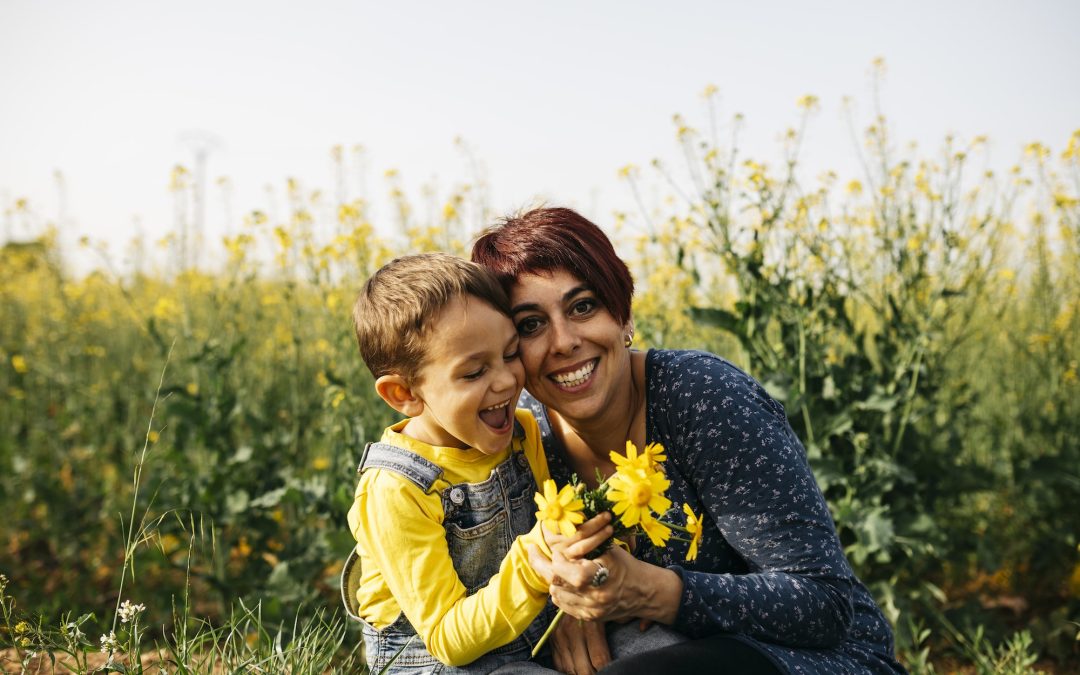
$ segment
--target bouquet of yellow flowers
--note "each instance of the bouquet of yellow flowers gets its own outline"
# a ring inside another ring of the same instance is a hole
[[[684,502],[682,511],[686,514],[686,524],[681,526],[663,519],[673,504],[664,494],[670,485],[661,466],[666,459],[663,446],[657,443],[648,444],[640,453],[632,442],[627,441],[625,456],[611,451],[610,457],[616,467],[615,473],[606,478],[598,474],[598,486],[591,490],[574,475],[570,484],[558,489],[551,479],[544,481],[543,494],[537,493],[534,498],[539,510],[535,516],[549,532],[569,537],[575,533],[578,525],[608,510],[616,517],[612,522],[614,529],[612,536],[586,556],[591,559],[603,554],[615,541],[643,533],[654,546],[663,546],[671,539],[689,542],[686,560],[695,560],[702,533],[701,518]],[[564,614],[561,608],[532,652],[534,658]],[[672,537],[672,528],[684,532],[688,537]]]

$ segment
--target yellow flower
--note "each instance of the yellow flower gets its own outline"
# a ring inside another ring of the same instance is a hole
[[[246,537],[242,535],[236,545],[231,550],[231,557],[248,558],[253,550]]]
[[[576,530],[576,525],[584,521],[584,515],[581,511],[584,507],[572,486],[567,485],[557,492],[554,480],[549,479],[544,482],[544,494],[536,493],[534,499],[539,509],[536,513],[537,520],[542,522],[549,532],[556,534],[560,532],[565,536],[572,536]]]
[[[274,234],[281,250],[286,251],[292,248],[293,242],[292,238],[288,230],[281,226],[279,226],[274,228]]]
[[[25,358],[20,355],[14,355],[11,359],[12,366],[17,373],[24,374],[28,372],[28,367]]]
[[[663,445],[655,442],[647,444],[642,452],[642,456],[646,458],[649,467],[653,469],[660,470],[660,464],[667,460]]]
[[[336,410],[341,404],[344,400],[346,396],[344,391],[338,391],[334,396],[331,401],[331,407]]]
[[[609,457],[615,465],[617,470],[648,469],[649,466],[647,457],[643,454],[639,454],[637,448],[631,441],[626,441],[626,455],[621,455],[615,451],[609,452]]]
[[[809,111],[817,108],[819,101],[818,97],[810,94],[808,94],[798,98],[797,105],[801,109]]]
[[[147,435],[148,442],[152,444],[157,442],[160,437],[159,431],[150,430]]]
[[[171,534],[167,534],[160,536],[159,543],[162,551],[167,555],[177,550],[180,546],[180,542],[179,538]]]
[[[647,518],[643,518],[640,524],[642,528],[654,546],[661,547],[665,546],[667,541],[671,534],[671,529],[658,520],[654,519],[650,514]]]
[[[1070,368],[1066,370],[1062,377],[1062,382],[1065,384],[1072,384],[1078,382],[1077,369],[1074,361],[1073,364]]]
[[[614,505],[612,510],[615,515],[620,516],[621,522],[629,528],[652,519],[651,511],[663,514],[672,504],[663,494],[670,484],[663,474],[657,471],[636,466],[628,466],[619,468],[608,481],[609,489],[606,496]]]
[[[157,301],[153,310],[154,317],[163,320],[167,320],[175,317],[179,313],[180,309],[179,305],[173,300],[167,297],[160,297]]]
[[[338,217],[339,222],[344,223],[358,219],[361,215],[360,209],[354,204],[343,204],[339,206]]]
[[[683,510],[687,517],[685,528],[687,533],[691,535],[691,542],[686,556],[686,560],[691,561],[696,559],[698,552],[698,546],[702,536],[702,523],[700,518],[694,514],[690,506],[684,503]]]
[[[666,460],[665,449],[660,443],[651,443],[646,445],[643,451],[639,453],[633,442],[627,440],[625,457],[613,451],[609,456],[618,469],[629,469],[636,468],[648,471],[654,471],[659,469],[659,464]]]
[[[443,216],[444,220],[449,221],[456,219],[458,216],[458,211],[453,201],[448,201],[443,207]]]
[[[30,625],[25,621],[20,621],[15,627],[15,634],[22,634],[30,631]]]
[[[312,462],[312,468],[320,471],[328,469],[330,466],[330,460],[325,457],[316,457]]]
[[[1027,156],[1042,160],[1047,158],[1050,153],[1049,149],[1041,143],[1037,142],[1033,142],[1026,145],[1024,151]]]
[[[186,386],[185,389],[188,394],[193,397],[198,395],[199,391],[199,387],[197,383],[193,382],[189,382]]]

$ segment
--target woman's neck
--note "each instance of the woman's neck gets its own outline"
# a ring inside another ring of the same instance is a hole
[[[609,455],[612,450],[624,454],[626,441],[630,440],[639,448],[643,447],[646,441],[645,353],[634,351],[630,353],[630,365],[624,382],[618,384],[617,391],[622,392],[609,407],[596,416],[584,419],[571,419],[549,409],[549,417],[567,452],[573,469],[588,484],[595,486],[595,475],[598,468],[603,476],[610,475],[614,468]]]

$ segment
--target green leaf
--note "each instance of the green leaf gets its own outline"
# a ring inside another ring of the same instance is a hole
[[[689,312],[695,322],[727,331],[737,336],[741,336],[745,333],[743,317],[726,310],[710,307],[692,307]]]

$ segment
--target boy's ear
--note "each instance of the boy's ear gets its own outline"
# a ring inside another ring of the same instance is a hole
[[[417,417],[423,412],[424,402],[417,395],[403,376],[397,374],[381,375],[375,382],[376,392],[387,404],[397,411],[408,417]]]

